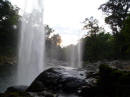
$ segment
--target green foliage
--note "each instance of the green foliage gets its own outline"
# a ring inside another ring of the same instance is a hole
[[[106,12],[107,17],[105,18],[105,22],[108,24],[110,24],[112,30],[114,35],[118,33],[123,28],[123,24],[124,20],[128,17],[130,6],[130,1],[128,0],[110,0],[104,4],[101,5],[99,9],[101,9],[105,14]]]
[[[123,49],[124,47],[124,51],[123,52],[126,56],[128,59],[130,56],[130,16],[126,19],[128,20],[125,20],[123,24],[124,24],[124,26],[121,32],[121,33],[124,38],[123,42],[124,42],[122,46]]]
[[[113,55],[111,54],[113,54],[113,50],[112,46],[113,36],[111,34],[102,32],[102,33],[97,34],[95,38],[93,35],[85,37],[86,38],[82,39],[83,43],[83,49],[84,47],[83,53],[83,57],[84,61],[88,60],[89,61],[96,61],[106,59],[111,59]]]
[[[113,33],[114,39],[113,43],[114,45],[113,44],[114,52],[114,58],[119,59],[129,59],[130,57],[129,47],[130,41],[129,37],[130,35],[128,34],[129,32],[128,30],[130,26],[128,22],[129,22],[130,5],[130,0],[110,0],[104,4],[101,5],[99,9],[100,9],[107,15],[105,19],[105,22],[110,25]]]
[[[63,55],[63,50],[60,46],[60,45],[62,41],[61,36],[59,34],[55,34],[53,33],[54,31],[52,28],[47,25],[45,25],[46,40],[45,44],[46,42],[45,46],[46,44],[46,50],[45,48],[46,52],[46,56],[50,58],[50,59],[54,59],[63,60],[64,58],[63,57],[64,53]]]
[[[129,31],[130,25],[130,17],[128,17],[123,23],[123,27],[120,32],[121,33],[116,33],[118,34],[114,35],[114,42],[113,40],[114,46],[113,44],[114,50],[114,54],[115,58],[120,59],[129,59],[130,57],[130,29]]]
[[[44,29],[45,28],[45,35],[47,36],[45,38],[46,38],[46,44],[48,47],[50,45],[60,46],[60,44],[61,44],[62,40],[61,40],[61,36],[59,34],[53,34],[54,30],[52,28],[49,27],[49,25],[45,25]],[[53,35],[52,34],[53,34]]]
[[[15,7],[12,5],[11,4],[9,1],[5,0],[0,0],[0,55],[10,55],[8,56],[15,54],[17,46],[18,29],[18,24],[19,16],[18,14],[19,8]]]
[[[96,61],[106,59],[129,59],[130,57],[130,20],[130,15],[129,17],[130,11],[130,0],[108,0],[107,2],[101,5],[99,9],[101,9],[106,15],[105,22],[110,25],[113,34],[112,35],[104,32],[104,34],[99,32],[103,32],[99,29],[102,29],[98,26],[97,22],[98,24],[97,20],[91,17],[92,18],[86,18],[84,24],[85,22],[85,27],[84,25],[85,30],[86,30],[91,34],[87,34],[90,36],[86,36],[83,40],[83,46],[84,50],[83,57],[84,61]]]
[[[98,85],[99,89],[101,89],[103,95],[107,95],[109,97],[130,97],[130,91],[129,93],[130,89],[130,72],[123,71],[116,69],[114,69],[108,66],[103,64],[103,65],[100,66],[99,77],[100,77],[98,81]]]
[[[52,28],[51,29],[49,25],[44,25],[45,35],[46,35],[46,39],[50,37],[50,36],[54,31]]]
[[[86,30],[88,30],[88,35],[96,35],[100,30],[101,29],[98,24],[98,20],[96,19],[93,18],[95,17],[91,17],[89,18],[85,18],[85,21],[83,23],[85,24],[83,28]]]

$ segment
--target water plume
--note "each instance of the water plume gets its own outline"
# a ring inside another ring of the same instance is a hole
[[[45,45],[44,47],[45,41],[44,34],[43,17],[43,0],[27,0],[26,2],[25,0],[25,5],[23,10],[23,14],[21,20],[21,25],[20,36],[19,45],[18,60],[17,77],[17,84],[20,85],[27,85],[31,84],[31,83],[38,75],[38,74],[44,70],[44,51]]]

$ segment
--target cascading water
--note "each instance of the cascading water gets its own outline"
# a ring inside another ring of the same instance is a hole
[[[68,64],[70,64],[71,67],[76,68],[81,68],[82,66],[82,42],[80,41],[77,43],[79,44],[73,45],[68,46],[65,53],[66,55],[66,60]]]
[[[18,67],[17,72],[18,70],[17,80],[17,84],[20,85],[27,85],[31,84],[31,83],[38,75],[38,74],[44,70],[44,46],[45,42],[44,35],[43,16],[43,0],[27,0],[25,4],[24,13],[21,20],[22,20],[21,26],[20,41],[19,45],[18,62]],[[27,10],[31,10],[29,12],[25,11]]]
[[[82,60],[81,55],[82,57],[81,48],[81,42],[79,43],[75,46],[73,46],[71,47],[70,56],[70,60],[69,61],[71,62],[69,62],[71,66],[72,67],[77,68],[81,68],[82,66]]]
[[[78,59],[77,57],[78,62],[76,63],[78,63],[77,67],[80,68],[82,67],[82,42],[79,42],[77,45],[77,55]]]
[[[76,67],[76,62],[75,64],[76,59],[75,52],[75,46],[72,46],[71,49],[70,53],[71,51],[70,55],[71,53],[70,57],[71,55],[70,59],[70,63],[71,67]]]
[[[66,61],[70,62],[69,63],[71,67],[77,68],[81,68],[82,66],[82,42],[80,39],[76,45],[71,45],[69,51],[69,53],[67,53],[67,57],[70,57],[66,59],[70,59]],[[79,39],[82,37],[82,34],[79,30],[79,35],[78,33]]]

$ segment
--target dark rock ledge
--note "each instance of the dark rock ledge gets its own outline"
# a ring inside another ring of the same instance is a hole
[[[92,72],[88,70],[80,69],[76,69],[68,67],[57,67],[48,69],[41,73],[32,83],[29,87],[24,86],[20,86],[12,87],[8,88],[6,92],[2,94],[0,94],[0,97],[62,97],[58,95],[61,94],[74,94],[80,97],[130,97],[130,72],[126,71],[119,70],[115,68],[110,67],[106,65],[100,65],[99,70],[98,72]],[[63,96],[66,97],[73,97],[71,96]]]

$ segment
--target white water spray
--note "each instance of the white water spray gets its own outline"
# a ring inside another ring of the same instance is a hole
[[[24,9],[24,13],[22,17],[22,21],[20,35],[19,51],[18,63],[18,67],[17,84],[20,85],[27,85],[31,84],[31,83],[39,74],[40,73],[44,70],[44,48],[45,43],[44,34],[43,17],[43,0],[27,0],[26,2],[25,0],[25,5],[26,5]],[[29,9],[29,13],[27,12]]]
[[[82,66],[82,56],[81,47],[81,43],[79,43],[75,46],[72,46],[70,54],[70,63],[71,67],[77,68],[81,68]]]
[[[67,60],[66,60],[69,65],[74,68],[81,68],[82,66],[82,43],[80,40],[79,43],[75,45],[71,45],[66,48],[66,53],[65,51],[66,57]]]

